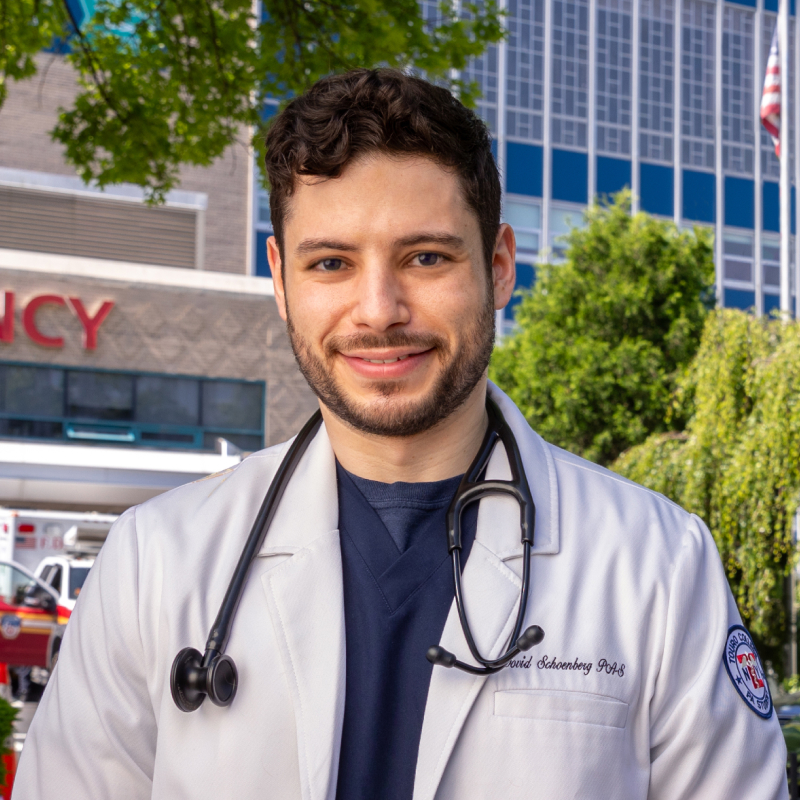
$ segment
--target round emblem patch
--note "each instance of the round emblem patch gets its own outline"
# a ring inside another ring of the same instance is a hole
[[[21,630],[21,621],[19,617],[7,614],[2,616],[0,619],[0,634],[6,639],[12,640],[17,638]]]
[[[772,700],[763,667],[749,632],[742,625],[734,625],[729,629],[723,659],[725,666],[734,686],[744,701],[756,714],[766,719],[771,716],[773,709]]]

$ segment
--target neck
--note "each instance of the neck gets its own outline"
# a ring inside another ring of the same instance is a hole
[[[466,402],[451,415],[431,429],[411,437],[384,437],[364,433],[350,427],[320,403],[328,435],[337,458],[344,469],[360,477],[385,483],[402,482],[429,482],[448,479],[464,473],[477,453],[488,423],[485,407],[486,381],[485,376],[475,388]]]

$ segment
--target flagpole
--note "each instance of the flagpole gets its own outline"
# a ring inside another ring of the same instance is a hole
[[[778,27],[780,58],[780,94],[781,104],[780,127],[780,311],[785,321],[791,317],[790,270],[791,201],[790,158],[791,146],[790,142],[789,85],[789,0],[780,0]]]

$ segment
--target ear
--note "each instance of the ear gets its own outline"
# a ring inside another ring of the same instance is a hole
[[[274,236],[270,236],[267,240],[267,255],[273,281],[275,299],[280,317],[285,322],[287,318],[285,292],[281,254],[276,240]]]
[[[496,310],[504,308],[510,300],[513,293],[516,279],[515,259],[516,247],[515,238],[512,228],[504,222],[500,227],[496,242],[492,265],[492,270],[494,289],[494,306]]]

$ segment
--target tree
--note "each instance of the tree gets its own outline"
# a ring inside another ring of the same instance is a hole
[[[676,389],[673,402],[688,420],[684,433],[655,435],[625,454],[612,466],[620,474],[662,493],[706,520],[714,537],[740,611],[764,654],[781,670],[786,627],[784,579],[793,563],[792,523],[800,498],[800,324],[757,318],[731,309],[715,312],[708,319],[698,353]]]
[[[494,353],[490,376],[512,397],[533,427],[549,441],[601,464],[609,463],[624,450],[643,441],[649,434],[681,425],[681,418],[668,418],[669,401],[677,379],[697,349],[709,303],[708,288],[713,276],[713,255],[710,237],[704,230],[680,233],[672,223],[659,221],[644,213],[630,214],[630,193],[622,192],[608,205],[590,207],[585,216],[586,227],[569,233],[565,263],[539,266],[535,287],[524,295],[516,313],[517,329]]]
[[[81,89],[72,108],[62,111],[52,136],[64,145],[66,156],[86,182],[94,180],[101,186],[124,181],[143,186],[156,203],[177,183],[181,164],[208,166],[239,136],[243,125],[256,128],[255,143],[260,144],[267,123],[263,112],[266,98],[285,98],[300,92],[323,75],[357,66],[383,65],[423,71],[431,80],[445,81],[469,103],[475,96],[476,86],[452,75],[502,37],[501,17],[493,0],[463,5],[460,10],[450,2],[441,2],[435,25],[423,20],[418,0],[263,0],[261,17],[256,18],[254,0],[98,0],[93,17],[78,25],[70,0],[0,0],[0,105],[7,91],[7,80],[28,78],[36,72],[35,54],[52,44],[54,37],[70,35],[70,60],[79,73]]]

